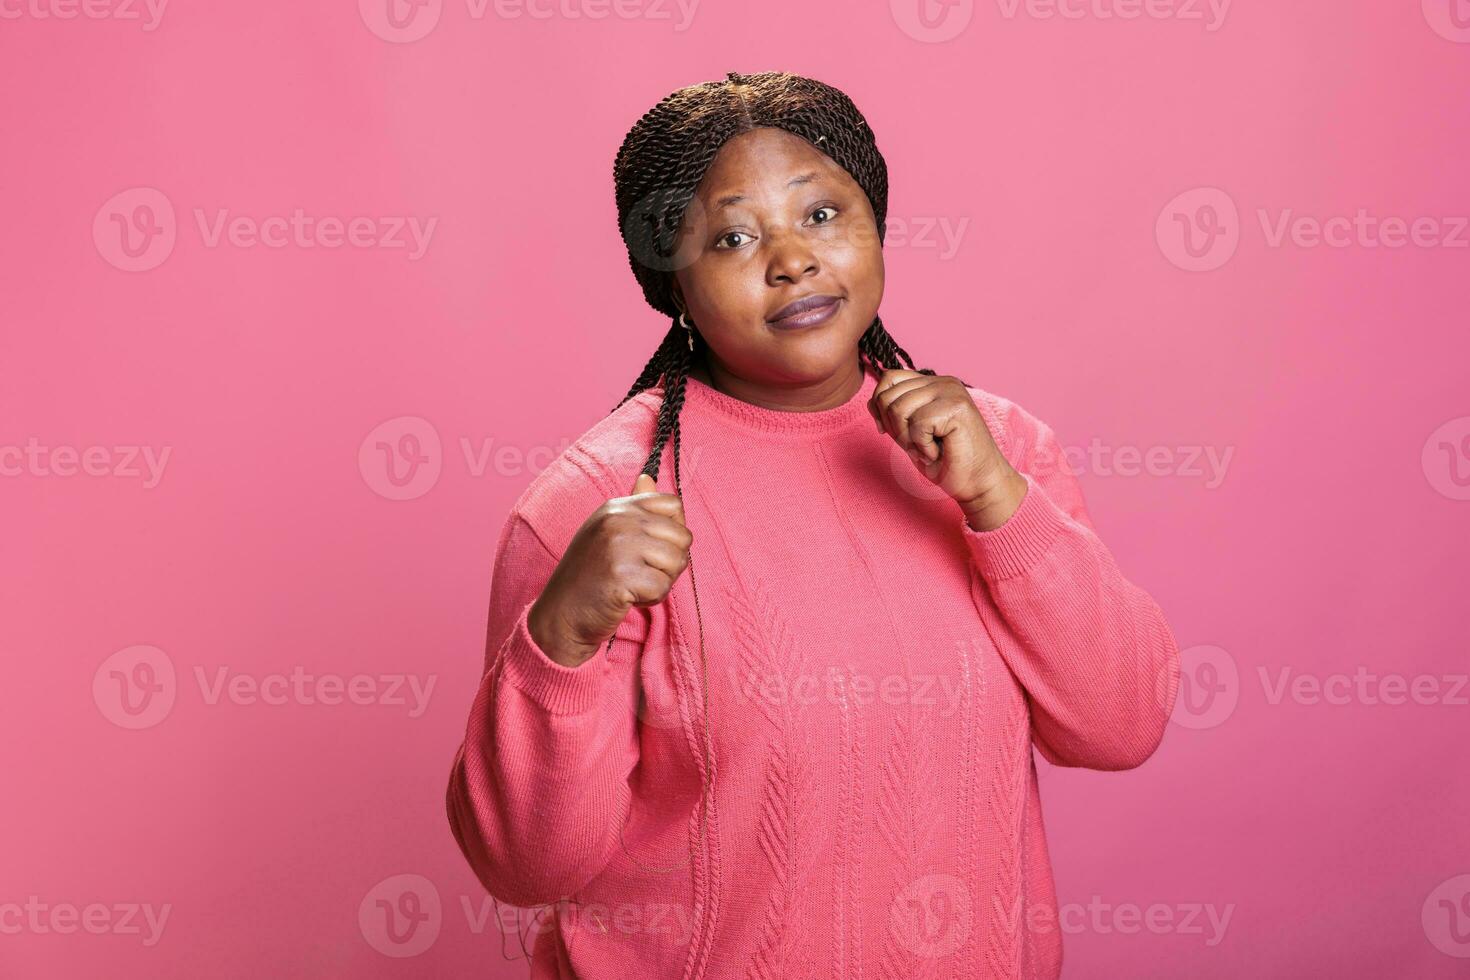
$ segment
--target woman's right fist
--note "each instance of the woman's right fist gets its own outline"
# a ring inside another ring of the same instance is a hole
[[[607,500],[576,531],[543,591],[528,612],[528,627],[533,639],[553,661],[574,668],[593,656],[620,625],[633,605],[646,606],[660,603],[688,564],[692,535],[685,525],[681,498],[675,494],[656,492],[653,477],[640,472],[631,495]]]

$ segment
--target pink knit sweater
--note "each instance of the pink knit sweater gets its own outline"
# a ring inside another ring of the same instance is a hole
[[[1124,577],[1096,534],[1052,429],[1008,399],[970,387],[999,447],[1028,483],[1022,504],[1001,528],[978,533],[872,420],[864,405],[876,382],[870,375],[849,403],[817,413],[758,408],[690,379],[682,415],[681,481],[693,563],[660,606],[632,609],[613,642],[575,669],[552,662],[530,637],[525,616],[576,529],[607,498],[629,494],[651,444],[660,389],[647,390],[598,423],[529,484],[504,524],[494,564],[485,669],[447,790],[448,815],[457,842],[494,898],[525,909],[549,903],[533,932],[532,977],[592,980],[1057,977],[1062,945],[1031,747],[1057,765],[1119,770],[1140,765],[1160,743],[1178,686],[1178,646],[1156,602]],[[672,440],[658,477],[658,490],[673,492]],[[694,587],[703,619],[707,680],[702,676]]]

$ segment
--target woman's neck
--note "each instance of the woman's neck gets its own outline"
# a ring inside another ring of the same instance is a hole
[[[764,407],[785,411],[808,412],[833,408],[848,401],[862,385],[866,377],[860,362],[855,363],[856,370],[855,385],[851,383],[853,379],[844,379],[840,382],[841,390],[836,393],[829,392],[815,405],[779,404],[781,396],[773,401],[762,392],[750,391],[747,386],[738,383],[733,386],[717,384],[712,378],[706,362],[702,358],[689,366],[687,376],[724,395]]]
[[[702,361],[689,366],[688,375],[713,388],[717,388]]]

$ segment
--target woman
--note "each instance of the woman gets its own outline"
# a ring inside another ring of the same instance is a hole
[[[1122,770],[1144,762],[1160,742],[1178,686],[1177,645],[1155,601],[1124,578],[1093,528],[1053,430],[1010,400],[914,365],[879,320],[888,178],[871,129],[845,94],[790,73],[733,74],[670,94],[636,123],[616,156],[616,201],[631,265],[650,305],[674,322],[626,398],[530,484],[514,506],[497,544],[484,675],[448,785],[448,817],[461,848],[492,897],[523,907],[557,903],[535,942],[531,975],[550,978],[1054,977],[1060,972],[1060,939],[1031,746],[1056,765]]]

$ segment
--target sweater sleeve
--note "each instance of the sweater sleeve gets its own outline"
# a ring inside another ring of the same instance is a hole
[[[524,908],[550,903],[579,891],[605,868],[630,807],[628,778],[639,757],[636,711],[637,658],[647,632],[646,611],[636,606],[616,632],[611,651],[605,642],[589,660],[573,668],[552,661],[528,631],[527,614],[559,561],[523,516],[513,510],[502,531],[492,575],[485,667],[469,716],[464,739],[454,757],[445,800],[452,833],[483,886],[497,899]]]
[[[972,557],[972,590],[978,609],[999,650],[1030,701],[1034,741],[1044,757],[1055,765],[1115,770],[1140,766],[1159,745],[1173,707],[1179,679],[1179,647],[1158,605],[1146,591],[1126,579],[1092,525],[1077,478],[1067,466],[1059,441],[1050,427],[1011,402],[981,393],[999,427],[997,442],[1028,485],[1024,500],[1001,527],[977,532],[961,517],[962,532]]]

